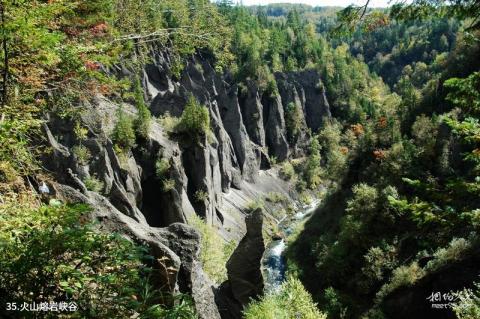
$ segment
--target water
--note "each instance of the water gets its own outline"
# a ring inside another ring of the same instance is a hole
[[[273,240],[267,247],[263,259],[263,269],[265,289],[266,292],[273,292],[279,289],[279,288],[285,279],[286,265],[286,261],[284,255],[284,251],[288,248],[284,239]],[[300,211],[295,214],[291,220],[285,218],[285,217],[280,220],[278,224],[278,228],[281,234],[286,237],[286,236],[290,235],[295,225],[311,215],[318,205],[320,201],[316,200],[309,205],[303,206]]]
[[[283,239],[274,241],[268,246],[265,254],[263,262],[265,282],[265,289],[267,292],[277,290],[280,286],[285,278],[286,263],[283,254],[286,248],[285,241]]]

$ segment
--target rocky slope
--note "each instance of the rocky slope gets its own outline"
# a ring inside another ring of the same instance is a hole
[[[217,228],[225,239],[240,240],[245,233],[245,208],[248,202],[272,191],[279,192],[288,197],[293,196],[288,184],[280,180],[274,170],[270,170],[270,158],[275,157],[280,160],[303,155],[308,136],[304,132],[294,143],[288,144],[284,110],[290,102],[302,107],[305,125],[314,131],[321,127],[322,117],[330,117],[330,109],[318,74],[314,71],[280,74],[275,74],[279,91],[276,95],[263,94],[254,81],[248,81],[246,90],[241,90],[229,74],[217,74],[207,60],[200,56],[190,59],[179,80],[171,76],[169,54],[154,52],[152,63],[144,68],[142,83],[146,100],[154,117],[166,115],[180,116],[189,96],[193,95],[209,109],[213,134],[198,143],[184,138],[169,136],[158,122],[154,120],[148,137],[127,154],[118,154],[110,138],[120,104],[100,95],[91,104],[83,105],[82,122],[88,129],[88,137],[82,143],[93,156],[86,162],[72,151],[76,143],[72,122],[50,114],[43,129],[51,151],[44,159],[44,166],[53,174],[56,182],[51,183],[56,196],[66,201],[88,203],[95,209],[91,216],[100,221],[99,227],[109,231],[118,231],[131,239],[149,245],[156,260],[156,268],[164,272],[158,279],[160,288],[191,293],[201,318],[219,318],[220,314],[214,298],[214,286],[204,273],[198,260],[199,236],[195,230],[186,225],[191,215],[198,214],[209,224]],[[164,192],[155,172],[155,164],[160,158],[170,162],[169,176],[175,183],[173,189]],[[97,178],[105,185],[100,193],[88,191],[84,181],[91,177]],[[229,269],[241,269],[240,263],[245,262],[244,258],[232,258]],[[133,105],[122,104],[123,111],[132,115],[137,112]],[[194,194],[200,190],[208,195],[205,200],[198,200]],[[129,76],[131,72],[120,66],[116,71],[123,76]],[[242,274],[237,274],[228,286],[233,289]],[[235,298],[238,291],[230,290]],[[236,299],[241,305],[247,301]]]

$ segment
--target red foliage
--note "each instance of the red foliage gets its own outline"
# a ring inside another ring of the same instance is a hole
[[[341,147],[340,150],[341,153],[345,155],[348,154],[349,150],[347,147]]]
[[[78,36],[81,32],[77,28],[71,27],[63,27],[63,32],[67,35],[73,37],[74,37]]]
[[[97,62],[90,61],[86,61],[85,64],[86,69],[90,71],[96,71],[100,68],[100,64]]]
[[[96,36],[103,35],[107,32],[108,28],[108,25],[105,23],[100,23],[90,28],[90,33],[93,35],[98,35]]]
[[[388,123],[387,118],[385,117],[381,117],[380,119],[379,117],[378,123],[378,127],[383,129],[387,127]]]
[[[358,137],[358,136],[363,134],[364,132],[364,128],[362,124],[353,124],[355,125],[351,125],[351,130],[353,131],[354,135]]]
[[[386,158],[386,154],[385,150],[378,149],[374,151],[373,150],[373,154],[376,160],[382,160]]]

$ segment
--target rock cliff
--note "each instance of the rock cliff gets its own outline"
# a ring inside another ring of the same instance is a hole
[[[303,111],[305,125],[315,132],[322,124],[322,118],[330,116],[330,109],[319,75],[314,71],[308,71],[275,75],[278,86],[278,94],[268,95],[262,92],[254,81],[247,81],[246,92],[240,92],[239,86],[228,73],[218,74],[207,60],[199,56],[192,57],[179,78],[171,75],[171,62],[167,52],[153,52],[151,64],[144,66],[142,81],[145,99],[154,118],[148,137],[138,143],[132,151],[119,153],[110,139],[120,105],[126,114],[135,115],[136,109],[133,105],[100,96],[90,103],[82,105],[81,122],[88,130],[87,138],[80,142],[92,156],[86,160],[73,151],[79,142],[75,139],[73,121],[51,114],[45,120],[44,131],[51,152],[44,158],[44,165],[56,178],[58,184],[54,186],[58,195],[66,201],[89,203],[95,210],[92,216],[100,221],[101,227],[109,231],[118,231],[135,241],[148,244],[159,263],[157,269],[172,268],[159,281],[170,290],[192,293],[200,318],[220,318],[214,300],[214,287],[202,270],[198,258],[199,237],[195,230],[185,225],[193,214],[201,216],[207,223],[216,227],[224,238],[239,240],[245,233],[245,207],[248,201],[274,190],[289,196],[289,188],[272,173],[264,172],[271,166],[270,158],[275,157],[280,160],[302,155],[308,137],[306,131],[293,143],[288,143],[285,120],[285,108],[290,102],[300,106]],[[199,142],[170,136],[155,118],[167,115],[180,117],[190,94],[209,109],[212,134]],[[168,178],[174,181],[174,186],[165,191],[156,175],[155,163],[160,159],[169,163]],[[85,181],[94,176],[104,186],[99,192],[88,191]],[[122,76],[129,76],[130,72],[124,66],[115,71]],[[199,191],[205,192],[206,198],[199,200],[195,194]]]

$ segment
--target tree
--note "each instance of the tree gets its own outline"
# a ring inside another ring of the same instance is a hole
[[[460,20],[468,21],[466,27],[466,31],[476,30],[480,28],[480,15],[477,14],[480,12],[480,2],[475,0],[460,0],[448,3],[442,0],[434,0],[430,1],[418,0],[414,0],[410,2],[398,1],[394,3],[389,11],[389,16],[391,19],[412,21],[414,20],[430,18],[433,16],[442,17],[454,17]],[[378,27],[388,24],[388,17],[386,13],[378,10],[369,10],[370,0],[367,0],[363,5],[351,5],[339,12],[338,15],[339,24],[336,29],[337,32],[350,32],[354,30],[359,26],[366,30],[372,30]]]
[[[322,173],[321,164],[320,145],[317,136],[313,136],[310,142],[309,151],[309,155],[307,159],[305,171],[305,178],[307,182],[309,187],[313,189],[320,185],[321,181],[321,177]]]
[[[292,102],[287,105],[285,112],[285,117],[287,132],[288,137],[290,142],[295,142],[302,127],[303,123],[303,112],[300,106]]]
[[[190,95],[188,99],[187,103],[182,113],[179,125],[180,125],[180,130],[189,134],[195,137],[206,134],[210,131],[210,117],[208,108],[200,104],[193,95]]]
[[[150,130],[151,122],[151,116],[150,111],[147,106],[145,102],[142,87],[138,76],[135,81],[134,88],[134,96],[137,109],[137,116],[133,124],[134,124],[135,131],[139,137],[143,138],[147,138]]]
[[[115,144],[123,151],[127,151],[128,152],[131,148],[135,146],[135,133],[132,120],[125,112],[121,107],[118,111],[117,120],[113,132],[112,139]]]

